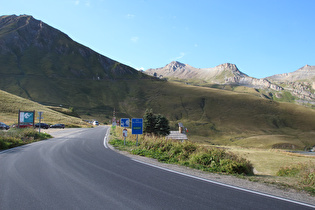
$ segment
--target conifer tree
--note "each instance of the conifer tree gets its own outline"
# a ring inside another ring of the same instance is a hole
[[[164,136],[169,135],[170,133],[170,129],[169,122],[166,117],[160,114],[158,115],[156,115],[156,120],[155,129],[154,131],[155,135]]]
[[[144,124],[143,128],[144,133],[149,133],[153,134],[154,133],[155,125],[155,117],[153,113],[152,109],[147,109],[145,112],[143,119],[144,119]]]
[[[152,109],[147,109],[144,115],[144,133],[152,134],[161,136],[165,136],[169,134],[170,132],[170,128],[168,119],[164,116],[160,114],[157,115],[153,113]]]

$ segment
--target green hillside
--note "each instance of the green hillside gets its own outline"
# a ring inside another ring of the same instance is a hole
[[[24,111],[31,111],[35,110],[36,123],[38,121],[37,119],[38,115],[38,111],[43,112],[43,118],[42,122],[51,124],[62,123],[69,127],[86,127],[90,125],[83,121],[79,118],[70,116],[68,114],[64,114],[60,112],[61,111],[66,112],[66,110],[60,110],[61,108],[58,108],[60,111],[59,112],[53,110],[55,107],[47,107],[35,102],[14,95],[1,90],[0,91],[0,121],[5,123],[9,125],[16,124],[18,123],[18,114],[19,110]]]
[[[9,89],[22,93],[27,97],[26,91],[33,100],[49,105],[68,107],[73,107],[78,114],[84,119],[95,119],[107,123],[111,119],[114,108],[118,117],[142,117],[146,108],[152,108],[155,113],[160,113],[168,117],[171,122],[171,127],[175,131],[178,122],[183,122],[189,131],[188,135],[191,139],[202,143],[236,145],[244,146],[249,145],[257,147],[297,149],[302,149],[306,146],[315,145],[313,137],[315,125],[315,111],[304,107],[288,103],[281,103],[258,97],[254,95],[210,88],[189,86],[179,83],[150,80],[108,80],[104,81],[82,80],[70,80],[62,79],[54,80],[48,79],[39,84],[32,78],[20,79],[19,84],[24,84],[28,82],[29,86],[20,87],[16,85],[11,85]],[[6,81],[8,85],[18,83],[12,79],[5,78],[0,84]]]

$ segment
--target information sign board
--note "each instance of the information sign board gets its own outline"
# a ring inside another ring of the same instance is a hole
[[[19,119],[20,123],[33,123],[34,121],[34,112],[22,112],[22,111],[18,114],[20,114]]]
[[[121,123],[121,127],[130,127],[130,119],[128,118],[121,118],[120,123]]]
[[[132,134],[143,134],[143,119],[141,118],[133,118],[132,121]]]

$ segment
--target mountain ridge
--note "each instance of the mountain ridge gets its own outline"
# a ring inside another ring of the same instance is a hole
[[[171,78],[188,80],[191,79],[196,79],[201,81],[204,83],[225,84],[238,85],[242,85],[255,88],[268,88],[279,91],[283,89],[279,86],[272,83],[266,79],[258,79],[251,77],[244,73],[239,70],[235,64],[227,63],[221,64],[215,67],[211,68],[196,68],[191,66],[187,64],[183,64],[177,61],[173,61],[164,67],[153,69],[149,69],[145,71],[146,74],[160,78]]]
[[[281,101],[293,102],[306,105],[307,106],[311,106],[315,105],[315,66],[306,65],[293,72],[281,74],[277,74],[272,76],[260,79],[248,76],[248,75],[240,71],[235,64],[228,63],[222,64],[212,68],[196,68],[187,64],[183,64],[177,61],[173,61],[165,66],[160,68],[146,70],[145,73],[152,76],[173,80],[178,80],[190,84],[206,86],[220,85],[224,87],[227,85],[236,86],[243,86],[256,89],[256,91],[261,93],[261,96]]]

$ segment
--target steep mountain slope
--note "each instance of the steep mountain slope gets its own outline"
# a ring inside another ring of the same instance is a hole
[[[226,63],[217,66],[213,68],[205,68],[201,69],[199,68],[195,68],[187,64],[183,64],[176,61],[174,61],[164,67],[155,69],[149,69],[145,71],[146,74],[160,78],[177,79],[186,80],[187,82],[191,82],[195,81],[196,84],[202,84],[206,83],[215,84],[220,84],[241,85],[256,88],[261,88],[277,90],[282,90],[282,88],[272,83],[265,79],[257,79],[249,76],[243,73],[237,68],[235,64]]]
[[[179,83],[160,80],[142,73],[99,54],[75,42],[61,32],[29,16],[1,16],[0,21],[0,89],[46,105],[72,107],[84,119],[95,119],[107,123],[112,117],[112,113],[115,107],[117,117],[142,117],[146,108],[152,108],[154,112],[164,114],[171,122],[172,129],[177,129],[177,122],[183,122],[188,129],[191,138],[200,141],[205,138],[210,143],[221,143],[234,143],[242,139],[254,136],[262,136],[269,139],[278,136],[281,144],[293,145],[297,148],[302,148],[307,145],[315,143],[312,137],[315,127],[315,111],[297,105],[280,103],[247,94],[217,89],[191,86]],[[224,81],[228,78],[234,78],[240,80],[248,77],[237,70],[236,65],[227,64],[217,68],[216,81]],[[0,105],[0,118],[2,106]],[[275,144],[280,142],[275,140]]]
[[[139,72],[127,66],[103,56],[80,44],[75,42],[65,34],[40,21],[36,20],[31,16],[24,15],[18,16],[13,15],[11,16],[0,16],[0,66],[2,75],[25,75],[42,76],[54,78],[78,78],[99,80],[106,79],[129,78],[138,78],[142,76]]]

